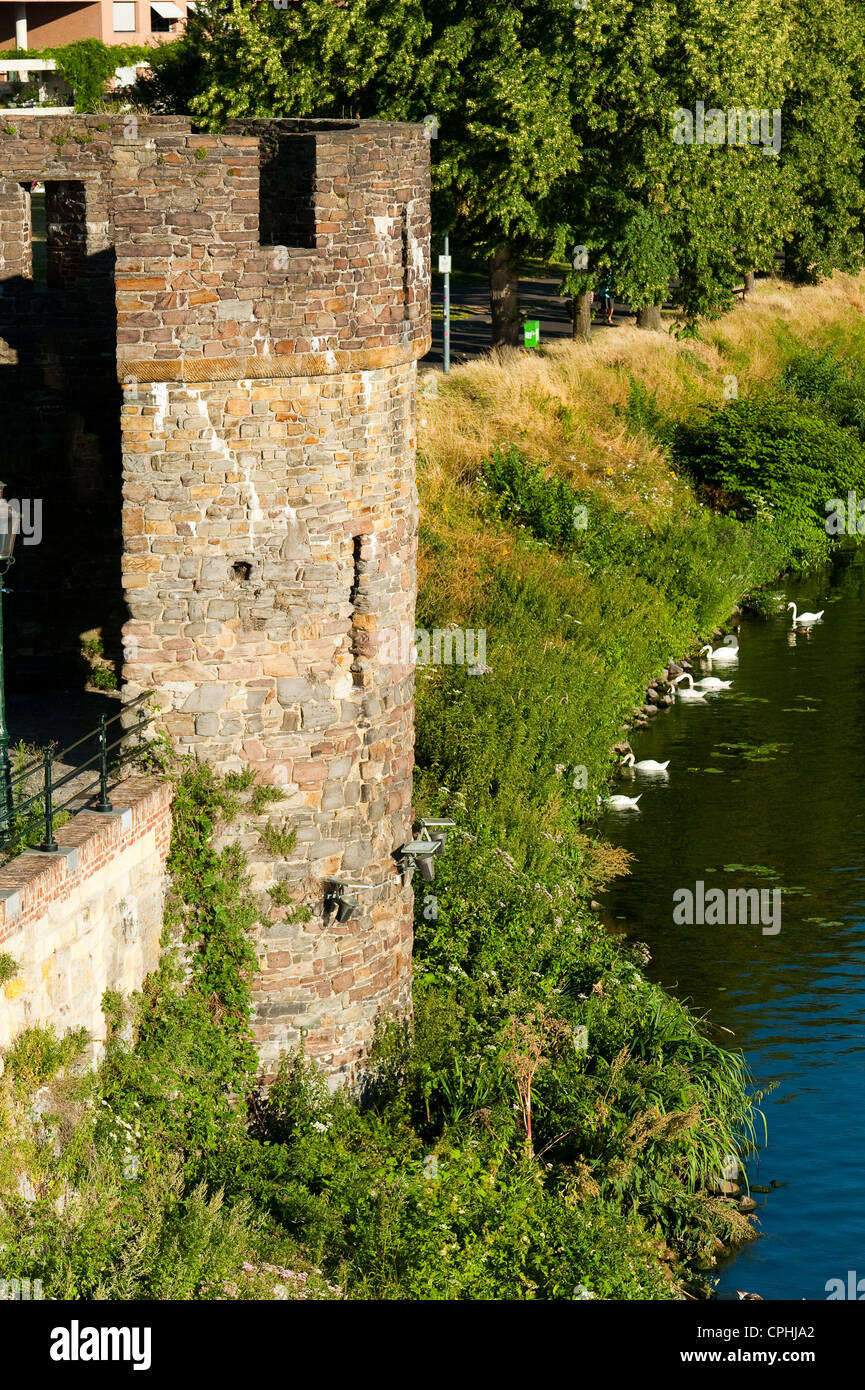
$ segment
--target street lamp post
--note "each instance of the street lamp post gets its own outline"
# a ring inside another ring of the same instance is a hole
[[[13,550],[19,527],[19,515],[17,509],[2,496],[6,485],[0,482],[0,830],[5,831],[11,826],[13,810],[10,761],[9,756],[9,735],[6,723],[5,706],[5,685],[2,607],[3,581],[13,561]]]

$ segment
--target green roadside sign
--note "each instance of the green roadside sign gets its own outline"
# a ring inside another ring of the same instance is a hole
[[[538,320],[527,320],[524,324],[524,343],[525,347],[535,347],[539,345],[540,337],[540,324]]]

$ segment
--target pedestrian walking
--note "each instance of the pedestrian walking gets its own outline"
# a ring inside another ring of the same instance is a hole
[[[614,295],[614,288],[612,278],[612,271],[605,272],[598,290],[598,301],[601,317],[600,321],[608,325],[612,325],[615,306]]]

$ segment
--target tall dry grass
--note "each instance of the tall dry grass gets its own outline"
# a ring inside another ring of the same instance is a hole
[[[674,475],[663,448],[625,416],[632,380],[655,393],[660,410],[681,419],[706,404],[720,404],[731,376],[741,396],[776,378],[797,343],[857,346],[865,356],[865,277],[839,274],[815,287],[795,287],[776,279],[759,280],[754,294],[715,323],[703,325],[700,340],[679,340],[671,334],[672,320],[660,334],[631,327],[597,331],[589,345],[559,339],[542,345],[539,352],[497,351],[454,368],[446,378],[440,371],[422,373],[418,409],[418,475],[422,523],[419,565],[420,590],[445,596],[453,620],[471,610],[489,563],[508,559],[514,548],[513,530],[484,522],[473,482],[491,448],[511,443],[581,488],[595,489],[613,506],[632,513],[642,524],[654,525],[673,515],[686,516],[696,503],[688,483]]]
[[[865,312],[865,278],[839,274],[815,287],[795,287],[776,279],[758,281],[754,296],[737,305],[720,321],[703,326],[701,340],[677,340],[668,332],[646,332],[630,326],[595,333],[591,344],[552,340],[532,355],[519,350],[497,351],[454,368],[446,378],[441,372],[423,373],[418,415],[419,474],[423,513],[441,523],[460,514],[459,490],[476,477],[480,463],[493,446],[513,441],[529,456],[546,462],[576,485],[600,489],[611,503],[651,523],[673,507],[688,508],[689,494],[671,472],[662,450],[624,418],[632,378],[655,393],[660,409],[683,417],[703,403],[721,403],[728,378],[736,376],[739,395],[777,376],[794,339],[810,344],[859,335]]]

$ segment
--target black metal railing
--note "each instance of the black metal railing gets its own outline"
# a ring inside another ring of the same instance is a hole
[[[118,714],[108,719],[101,714],[98,726],[60,752],[50,748],[26,766],[10,774],[0,806],[0,854],[8,856],[25,848],[34,848],[46,852],[58,851],[54,830],[60,818],[65,821],[73,801],[83,803],[76,808],[110,812],[114,809],[109,797],[109,779],[123,764],[145,753],[149,745],[142,741],[121,751],[109,761],[109,755],[154,720],[154,713],[146,712],[132,725],[123,729],[119,737],[109,743],[108,728],[150,698],[154,692],[148,691],[124,705]],[[55,764],[63,765],[70,754],[95,737],[97,741],[97,752],[55,780]],[[64,801],[57,802],[57,793],[71,782],[78,782],[91,764],[97,764],[92,781],[77,786]],[[39,778],[36,792],[16,798],[16,790],[29,792],[28,779]],[[94,805],[88,807],[84,803],[95,792],[99,794]],[[41,843],[33,843],[41,832]]]

